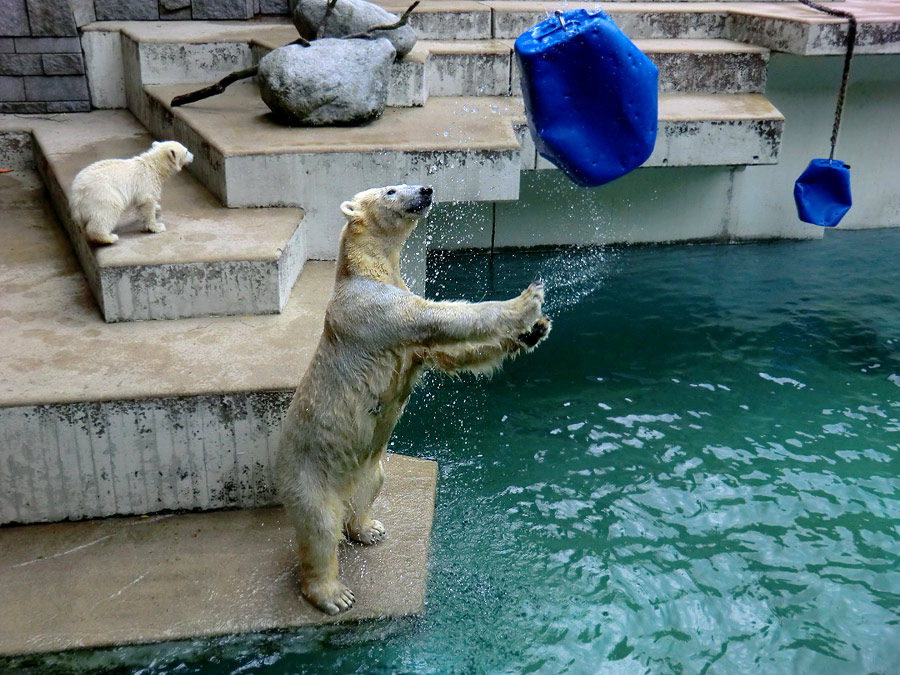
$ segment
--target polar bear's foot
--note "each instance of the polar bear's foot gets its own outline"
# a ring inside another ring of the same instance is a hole
[[[301,584],[301,592],[308,601],[323,612],[332,615],[348,610],[355,602],[355,596],[349,588],[337,580],[313,581],[308,582],[304,580]]]
[[[156,233],[166,232],[166,226],[162,223],[156,222],[146,224],[145,231]]]
[[[349,537],[355,541],[368,545],[374,544],[382,540],[386,534],[386,530],[384,526],[380,521],[368,518],[363,520],[353,520],[347,523],[346,531]]]

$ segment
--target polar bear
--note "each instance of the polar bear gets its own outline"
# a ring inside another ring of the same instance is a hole
[[[109,159],[96,162],[82,169],[73,180],[70,203],[72,216],[76,223],[83,227],[88,240],[99,244],[114,244],[119,240],[114,231],[121,215],[127,208],[135,208],[147,232],[165,232],[165,225],[156,220],[160,207],[159,201],[163,182],[171,175],[179,171],[193,160],[193,155],[180,143],[173,141],[153,142],[148,151],[129,159]]]
[[[300,591],[314,606],[331,615],[350,608],[355,599],[353,592],[338,580],[338,545],[344,533],[357,542],[373,544],[385,537],[385,527],[372,517],[371,507],[384,482],[383,461],[391,434],[424,367],[451,373],[462,371],[491,372],[506,358],[532,349],[550,332],[551,322],[541,313],[544,291],[539,281],[511,300],[473,303],[429,301],[410,292],[402,278],[399,261],[402,246],[420,219],[426,216],[432,204],[432,188],[401,185],[367,190],[340,205],[348,221],[341,232],[334,290],[326,311],[322,337],[287,411],[275,465],[276,487],[298,537]]]

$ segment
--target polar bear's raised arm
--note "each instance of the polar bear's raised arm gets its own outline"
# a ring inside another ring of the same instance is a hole
[[[476,303],[431,301],[411,294],[406,297],[399,308],[400,319],[398,328],[406,334],[402,340],[428,347],[466,343],[494,343],[526,333],[541,316],[541,304],[543,300],[543,287],[539,284],[532,284],[518,297],[505,301],[492,301]]]

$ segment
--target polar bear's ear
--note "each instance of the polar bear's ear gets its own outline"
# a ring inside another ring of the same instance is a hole
[[[357,212],[355,210],[355,203],[351,201],[346,201],[341,204],[340,208],[344,215],[350,218],[357,216]]]
[[[159,141],[153,141],[151,145],[152,148],[154,148],[161,144],[160,143]]]

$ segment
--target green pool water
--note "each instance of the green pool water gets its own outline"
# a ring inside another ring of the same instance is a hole
[[[82,672],[115,669],[145,673],[557,673],[900,673],[900,229],[862,232],[827,232],[825,241],[732,246],[682,246],[495,255],[457,254],[436,259],[431,296],[477,299],[510,296],[538,275],[546,280],[553,333],[539,350],[514,362],[491,380],[426,378],[395,435],[394,451],[437,460],[440,467],[425,616],[418,618],[115,650],[15,662],[18,667]]]

